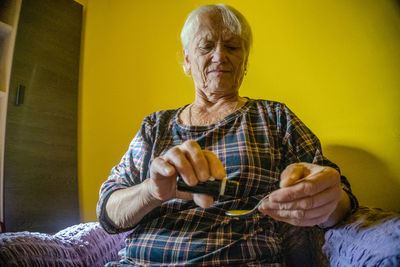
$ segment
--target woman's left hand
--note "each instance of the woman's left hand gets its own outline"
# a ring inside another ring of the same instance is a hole
[[[336,208],[343,195],[341,187],[340,176],[337,170],[332,168],[308,163],[296,163],[290,165],[282,172],[280,186],[281,188],[271,193],[269,198],[265,199],[259,207],[260,212],[271,217],[276,220],[286,222],[298,226],[312,226],[326,223]]]

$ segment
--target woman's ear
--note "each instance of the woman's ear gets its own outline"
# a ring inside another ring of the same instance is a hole
[[[183,66],[184,72],[187,76],[191,76],[191,69],[189,57],[187,52],[184,48],[183,51],[183,55],[184,59]]]

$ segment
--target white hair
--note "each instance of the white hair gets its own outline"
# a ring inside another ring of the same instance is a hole
[[[190,43],[197,31],[200,24],[199,16],[206,13],[217,13],[221,15],[224,26],[234,33],[242,38],[244,42],[244,46],[248,56],[252,42],[252,34],[250,26],[244,16],[238,11],[232,7],[228,5],[222,4],[217,4],[215,5],[204,5],[199,7],[193,11],[189,14],[183,27],[181,33],[181,40],[184,50],[187,51],[189,47]]]

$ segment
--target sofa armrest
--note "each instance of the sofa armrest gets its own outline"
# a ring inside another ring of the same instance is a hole
[[[124,241],[126,234],[112,235],[105,232],[98,223],[85,223],[69,227],[53,235],[31,232],[26,232],[6,233],[0,234],[0,266],[103,266],[106,262],[114,260],[118,258],[118,252],[124,245]]]
[[[379,209],[374,209],[366,207],[360,207],[358,211],[337,226],[325,232],[325,242],[323,250],[330,262],[331,266],[400,266],[400,214],[393,212],[386,212]]]

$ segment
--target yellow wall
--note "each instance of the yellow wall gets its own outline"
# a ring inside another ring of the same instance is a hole
[[[250,67],[241,90],[241,96],[277,100],[286,103],[320,137],[326,155],[341,166],[344,173],[351,182],[361,204],[381,207],[386,209],[399,210],[400,194],[400,107],[400,10],[394,1],[356,0],[324,1],[237,1],[224,2],[234,6],[248,18],[254,33],[254,46],[250,56]],[[179,107],[193,100],[193,86],[190,79],[184,76],[180,64],[182,60],[179,33],[187,14],[198,5],[216,1],[197,1],[177,0],[173,1],[87,0],[87,6],[79,116],[79,172],[81,211],[83,221],[96,221],[95,210],[100,185],[107,177],[112,167],[119,161],[139,127],[144,116],[156,110]]]

